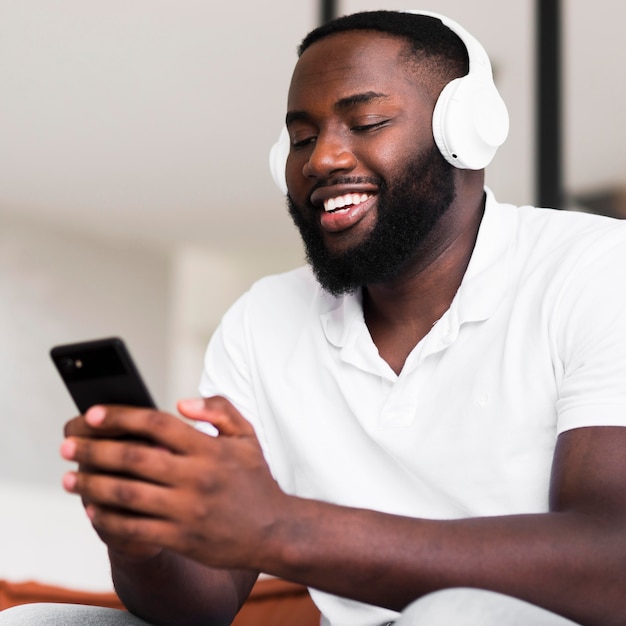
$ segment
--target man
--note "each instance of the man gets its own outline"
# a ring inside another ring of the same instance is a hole
[[[483,170],[456,167],[433,138],[433,112],[444,86],[467,73],[467,51],[458,37],[434,17],[377,11],[338,20],[306,37],[291,82],[286,120],[291,144],[286,166],[289,211],[302,233],[313,272],[306,268],[258,282],[225,317],[208,350],[201,388],[206,399],[180,402],[179,411],[188,419],[214,424],[220,435],[212,438],[172,416],[149,410],[97,406],[68,424],[62,455],[80,466],[64,478],[65,489],[83,496],[92,524],[109,547],[115,587],[131,612],[153,624],[229,624],[261,571],[309,585],[327,626],[447,624],[617,625],[626,623],[626,369],[625,226],[610,219],[500,204],[484,188]],[[97,623],[144,623],[127,616],[98,613]],[[138,435],[157,445],[118,440],[121,434]]]

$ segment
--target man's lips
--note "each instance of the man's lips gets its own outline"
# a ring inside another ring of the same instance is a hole
[[[331,198],[323,202],[324,210],[319,217],[321,227],[328,232],[340,232],[348,229],[352,227],[363,220],[375,203],[375,195],[365,193],[359,194],[353,193]]]
[[[321,210],[319,217],[321,228],[328,232],[340,232],[350,228],[362,220],[375,205],[378,189],[376,185],[365,183],[347,182],[343,184],[335,184],[316,188],[311,194],[310,199],[311,204]]]

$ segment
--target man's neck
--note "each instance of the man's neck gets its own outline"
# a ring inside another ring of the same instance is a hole
[[[466,199],[464,203],[456,202],[442,218],[441,222],[422,247],[423,251],[400,276],[385,283],[365,286],[363,294],[363,305],[366,324],[382,358],[399,374],[409,354],[417,344],[448,309],[458,290],[472,255],[484,209],[484,193],[478,198]]]

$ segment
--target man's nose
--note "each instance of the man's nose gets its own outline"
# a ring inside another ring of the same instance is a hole
[[[308,158],[303,167],[303,175],[308,178],[316,178],[321,179],[326,178],[334,173],[351,170],[356,166],[357,160],[353,152],[343,137],[332,135],[322,133],[317,137],[311,153]]]

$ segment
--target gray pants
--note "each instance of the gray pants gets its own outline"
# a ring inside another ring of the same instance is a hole
[[[481,590],[460,588],[443,590],[429,594],[411,604],[402,612],[402,616],[395,622],[394,626],[577,626],[574,622],[528,603],[502,594]]]
[[[573,622],[532,605],[507,596],[491,592],[469,589],[449,589],[427,595],[408,606],[393,626],[577,626]],[[15,607],[0,612],[0,626],[150,626],[145,622],[125,612],[111,609],[59,604],[32,604]]]

